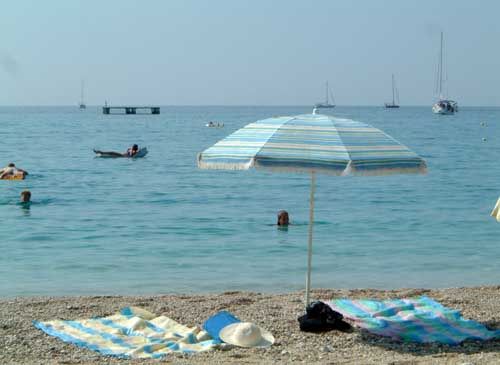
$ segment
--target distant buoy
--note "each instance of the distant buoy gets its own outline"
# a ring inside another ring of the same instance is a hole
[[[210,122],[206,124],[206,127],[224,127],[224,123],[214,122]]]

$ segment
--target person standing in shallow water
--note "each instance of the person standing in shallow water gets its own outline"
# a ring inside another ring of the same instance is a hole
[[[282,210],[278,212],[277,221],[277,225],[280,226],[287,227],[289,224],[289,215],[287,211],[283,210]]]

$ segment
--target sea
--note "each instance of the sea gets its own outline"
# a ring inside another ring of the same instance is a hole
[[[103,115],[100,107],[3,107],[0,111],[0,165],[12,162],[30,173],[25,181],[0,181],[0,296],[127,295],[175,293],[217,293],[226,291],[287,292],[304,290],[307,259],[310,178],[308,174],[262,172],[258,170],[238,171],[202,170],[197,167],[197,154],[248,123],[269,117],[310,113],[310,106],[162,106],[160,115]],[[336,116],[368,123],[384,131],[423,157],[428,165],[428,175],[356,176],[340,177],[319,174],[316,180],[312,288],[375,288],[386,289],[408,287],[440,288],[500,284],[500,224],[489,215],[500,195],[500,107],[464,107],[454,116],[433,115],[430,106],[397,108],[340,106],[328,112]],[[143,159],[96,159],[93,149],[124,151],[134,143],[148,148],[149,154]],[[282,208],[289,212],[292,224],[286,230],[275,226],[277,213]],[[31,190],[33,203],[27,207],[19,204],[21,190]],[[222,128],[206,128],[209,121],[224,123]]]

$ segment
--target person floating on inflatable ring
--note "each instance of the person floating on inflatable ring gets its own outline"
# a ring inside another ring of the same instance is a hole
[[[23,180],[27,174],[28,176],[28,172],[22,169],[17,168],[14,163],[9,163],[8,166],[0,170],[0,179],[7,179],[16,176],[20,176]]]

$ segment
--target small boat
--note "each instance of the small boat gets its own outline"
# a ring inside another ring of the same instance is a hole
[[[328,82],[327,80],[326,82],[326,91],[325,102],[316,103],[315,106],[316,109],[323,108],[328,108],[326,109],[334,108],[335,106],[334,102],[333,95],[329,89]],[[329,90],[331,95],[332,101],[334,103],[330,103],[330,101]]]
[[[206,124],[206,127],[224,127],[224,123],[214,122],[210,122]]]
[[[399,94],[395,84],[395,82],[394,73],[392,76],[392,102],[386,103],[385,102],[385,107],[388,108],[399,108]],[[397,99],[397,104],[396,102]]]
[[[453,113],[458,112],[458,105],[456,101],[444,99],[441,99],[433,105],[432,109],[433,113],[437,114],[448,115],[455,114]]]
[[[84,101],[84,82],[82,79],[81,86],[81,96],[79,104],[79,108],[82,109],[86,109],[86,105]]]
[[[458,103],[455,101],[447,99],[443,94],[443,32],[441,32],[440,51],[439,61],[438,65],[436,85],[436,90],[439,96],[438,101],[432,105],[432,109],[433,113],[437,114],[446,115],[451,115],[458,111]]]

